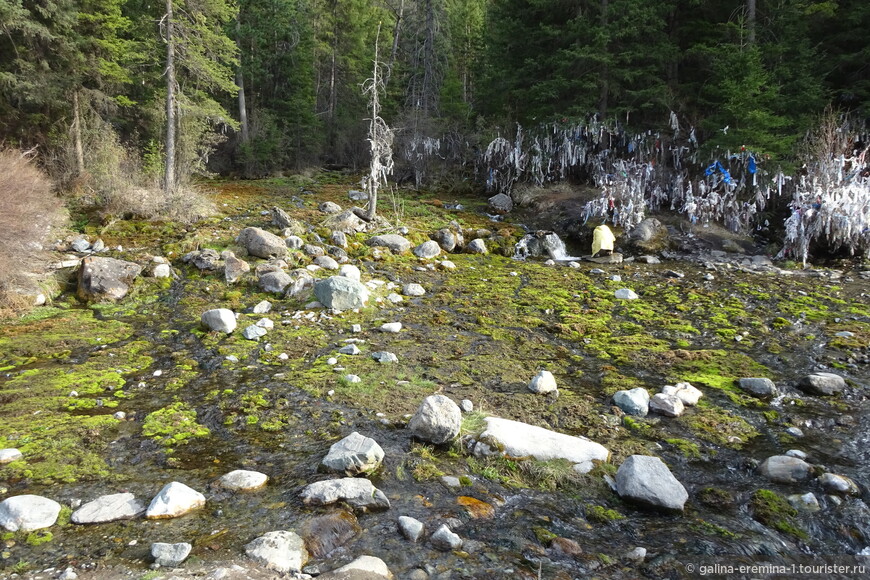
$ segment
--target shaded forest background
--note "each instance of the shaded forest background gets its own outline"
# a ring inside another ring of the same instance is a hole
[[[206,171],[255,178],[323,163],[358,168],[368,163],[367,101],[360,87],[371,74],[377,31],[381,28],[379,52],[386,71],[381,115],[396,132],[397,178],[425,177],[412,166],[426,154],[473,156],[497,135],[537,124],[611,118],[634,131],[666,129],[671,110],[707,149],[745,147],[786,163],[795,156],[795,146],[828,105],[866,117],[870,99],[870,4],[862,1],[762,0],[735,1],[687,0],[240,0],[238,5],[221,0],[0,0],[0,142],[28,150],[36,145],[53,176],[69,183],[89,179],[97,189],[120,178],[159,180],[166,159],[167,33],[171,22],[175,42],[177,151],[174,155],[180,177]]]

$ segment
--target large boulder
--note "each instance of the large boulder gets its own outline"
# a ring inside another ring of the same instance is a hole
[[[219,308],[206,311],[201,316],[201,324],[211,331],[222,332],[229,334],[236,328],[237,323],[235,315],[233,311],[225,308]]]
[[[284,240],[276,235],[259,228],[253,227],[247,227],[242,230],[236,239],[237,243],[245,248],[250,255],[266,259],[274,257],[281,258],[287,256],[287,246]]]
[[[843,391],[846,387],[845,380],[840,376],[832,373],[822,372],[818,372],[802,377],[799,381],[797,385],[801,390],[809,394],[827,396],[835,395]]]
[[[795,483],[807,480],[810,476],[812,472],[812,466],[801,459],[796,457],[785,455],[778,455],[767,458],[758,468],[761,475],[772,481],[780,483]]]
[[[432,395],[425,398],[408,424],[408,428],[414,437],[424,441],[436,444],[442,444],[453,440],[459,433],[461,425],[461,411],[456,403],[444,395]]]
[[[636,226],[629,232],[628,237],[631,244],[640,249],[649,252],[655,252],[667,248],[669,244],[669,233],[666,227],[657,218],[650,217],[645,219]]]
[[[354,432],[331,446],[329,452],[321,462],[321,468],[327,471],[342,473],[348,476],[352,476],[373,471],[379,467],[384,458],[384,451],[374,439],[362,435],[357,432]]]
[[[49,527],[55,524],[61,509],[61,505],[53,500],[41,496],[26,494],[8,498],[0,503],[0,526],[11,532],[21,531],[26,532]]]
[[[265,292],[279,294],[285,292],[286,288],[293,282],[292,278],[285,272],[279,269],[265,273],[259,277],[258,282],[259,287]]]
[[[245,546],[245,553],[253,560],[269,569],[282,573],[298,573],[304,565],[308,562],[309,554],[301,537],[294,532],[281,530],[269,532],[253,540]]]
[[[510,196],[503,193],[499,193],[489,198],[488,203],[489,209],[496,214],[505,214],[510,212],[513,208],[513,201]]]
[[[756,397],[764,399],[771,398],[777,396],[779,392],[775,384],[771,379],[762,377],[746,377],[739,379],[738,384],[740,389]]]
[[[524,423],[496,417],[485,417],[487,427],[478,437],[473,449],[474,454],[483,456],[497,454],[518,458],[531,457],[540,461],[546,461],[556,459],[565,459],[575,464],[575,470],[586,473],[594,467],[593,461],[607,461],[610,452],[603,446],[583,437],[567,435]]]
[[[667,466],[660,458],[652,456],[633,455],[626,459],[618,469],[616,477],[617,492],[622,498],[648,507],[661,508],[668,510],[682,511],[688,496],[686,489],[673,475]]]
[[[398,234],[385,234],[383,235],[375,236],[365,241],[366,245],[373,247],[385,247],[395,254],[400,254],[406,252],[410,249],[411,245],[410,241]]]
[[[452,252],[457,249],[461,249],[464,245],[464,237],[461,231],[457,229],[443,228],[431,236],[433,240],[437,242],[441,249],[447,252]]]
[[[83,259],[79,268],[78,285],[78,295],[82,300],[99,302],[120,300],[126,296],[135,278],[139,276],[143,267],[134,263],[112,258],[90,256]]]
[[[314,293],[318,301],[327,308],[338,310],[348,310],[365,307],[370,295],[368,289],[360,282],[344,276],[333,276],[315,283]]]
[[[339,231],[348,234],[352,234],[365,231],[367,228],[367,223],[363,220],[354,212],[352,208],[339,213],[330,215],[324,222],[324,226],[334,231]]]
[[[119,493],[101,496],[77,509],[71,516],[71,521],[76,524],[84,524],[101,523],[134,518],[143,514],[146,508],[132,493]]]
[[[373,485],[368,479],[347,477],[343,478],[320,481],[308,485],[301,492],[303,503],[307,505],[327,505],[342,501],[354,508],[363,512],[382,510],[390,508],[390,502],[384,493]]]
[[[205,505],[205,496],[180,482],[171,482],[163,487],[159,493],[152,500],[145,513],[146,519],[165,519],[178,517]]]
[[[648,414],[650,398],[648,391],[644,388],[640,387],[633,388],[635,389],[617,391],[613,396],[613,403],[625,413],[634,416],[644,417]]]

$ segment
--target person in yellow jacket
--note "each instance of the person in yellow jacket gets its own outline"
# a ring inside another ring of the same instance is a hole
[[[594,257],[601,253],[601,255],[608,255],[612,254],[614,247],[615,237],[609,227],[603,224],[596,227],[593,232],[592,255]]]

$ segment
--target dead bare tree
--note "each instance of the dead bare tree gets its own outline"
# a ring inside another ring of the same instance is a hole
[[[371,113],[368,137],[371,153],[369,172],[363,179],[363,188],[367,191],[369,200],[366,217],[369,221],[375,218],[376,211],[378,190],[381,185],[387,185],[387,176],[392,174],[393,168],[393,154],[392,150],[393,136],[393,131],[379,115],[380,109],[379,94],[385,90],[383,76],[381,72],[381,64],[378,59],[378,48],[380,29],[379,23],[375,44],[375,55],[373,67],[373,75],[364,83],[363,88],[364,94],[369,94],[369,108]]]

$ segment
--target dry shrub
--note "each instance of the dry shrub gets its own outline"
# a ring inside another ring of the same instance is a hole
[[[15,298],[16,293],[37,291],[35,279],[44,268],[45,254],[43,247],[53,228],[65,221],[66,215],[62,202],[54,193],[52,183],[30,158],[15,149],[0,150],[0,197],[3,209],[0,213],[0,307],[15,307],[21,304],[20,298]]]

